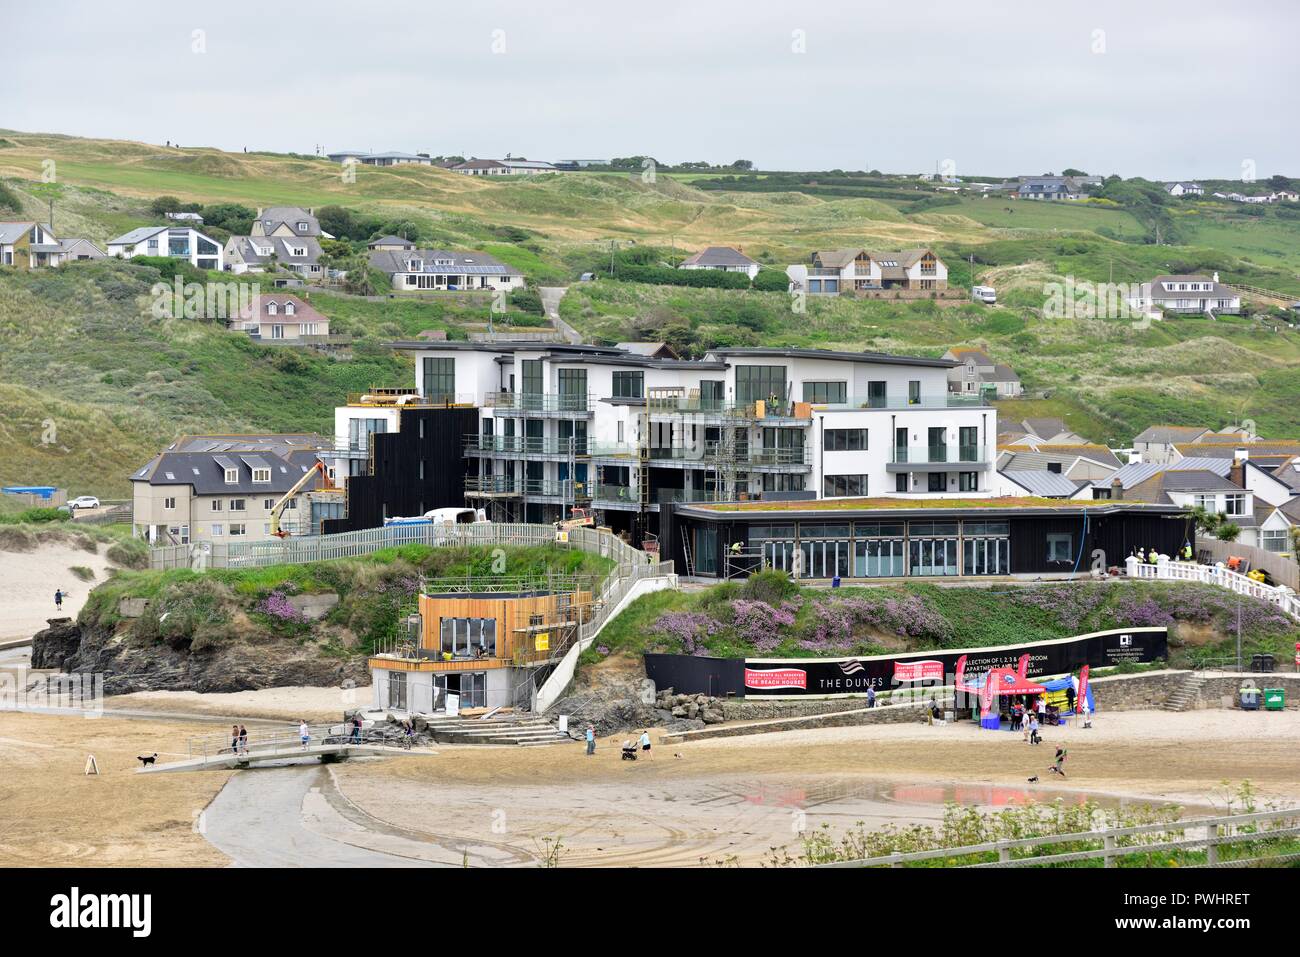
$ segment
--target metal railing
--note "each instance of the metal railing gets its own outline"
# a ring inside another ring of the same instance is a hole
[[[1015,867],[1056,865],[1102,858],[1105,867],[1115,867],[1119,858],[1143,855],[1161,851],[1206,851],[1206,864],[1193,866],[1227,866],[1257,862],[1263,858],[1220,862],[1218,848],[1228,845],[1300,837],[1300,807],[1281,810],[1177,821],[1065,834],[1050,835],[829,863],[816,866],[831,867],[902,867],[908,864],[997,854],[996,861],[982,861],[956,866],[973,867]],[[1031,851],[1043,847],[1077,843],[1092,843],[1100,846],[1077,851],[1039,856],[1029,855],[1015,856],[1015,851]],[[1265,830],[1250,829],[1263,822],[1281,822],[1280,826]],[[1158,835],[1182,834],[1178,840],[1159,840]],[[1142,840],[1148,835],[1158,836],[1149,841]]]
[[[1130,556],[1126,561],[1126,572],[1129,577],[1142,579],[1191,581],[1217,585],[1240,594],[1270,602],[1296,620],[1300,620],[1300,600],[1289,588],[1264,584],[1220,565],[1202,565],[1190,562],[1171,561],[1163,556],[1154,564],[1140,561],[1136,556]]]
[[[191,736],[186,744],[190,759],[245,755],[266,757],[268,752],[304,750],[299,728],[271,730],[256,727],[247,730],[247,737],[235,744],[236,736],[231,732]],[[362,730],[358,740],[351,726],[343,723],[308,725],[308,749],[326,745],[344,745],[351,744],[379,747],[403,748],[404,744],[377,737],[367,738],[366,730]]]
[[[943,395],[923,395],[915,397],[896,395],[885,395],[849,396],[842,402],[816,402],[812,403],[817,409],[863,409],[918,410],[986,407],[988,403],[980,395],[967,395],[959,393],[947,393]]]
[[[484,406],[500,410],[542,414],[548,413],[569,414],[587,413],[591,411],[593,397],[589,394],[543,393],[497,392],[488,392],[484,398]]]
[[[470,476],[465,479],[465,490],[467,495],[489,495],[514,497],[531,496],[571,499],[576,495],[581,496],[585,490],[585,483],[568,480],[520,479],[510,476]]]
[[[576,437],[560,438],[550,437],[497,435],[499,436],[467,436],[464,445],[465,452],[472,455],[491,454],[530,455],[571,455],[582,457],[591,454],[592,444],[586,438]]]
[[[403,387],[395,388],[382,387],[369,390],[365,392],[348,392],[347,405],[355,407],[412,408],[439,408],[472,407],[476,406],[475,395],[467,393],[440,393],[433,395],[421,395],[416,389]]]

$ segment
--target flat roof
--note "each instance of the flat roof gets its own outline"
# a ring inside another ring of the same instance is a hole
[[[783,358],[803,358],[916,366],[948,369],[959,367],[962,363],[952,360],[869,352],[854,352],[810,349],[765,347],[721,347],[707,350],[708,354],[723,356],[762,358],[768,357]]]
[[[915,515],[922,516],[1013,512],[1017,514],[1051,514],[1070,513],[1113,514],[1130,511],[1163,514],[1181,514],[1187,511],[1185,507],[1163,504],[1108,500],[1085,501],[1024,496],[1008,496],[982,499],[915,499],[882,497],[870,498],[737,502],[731,503],[700,503],[680,506],[675,510],[677,514],[702,517],[741,516],[751,518],[771,514],[786,518],[885,513],[897,516]]]

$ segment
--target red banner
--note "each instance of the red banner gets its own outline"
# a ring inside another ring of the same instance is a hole
[[[763,689],[777,689],[790,688],[807,689],[807,674],[804,670],[795,668],[781,668],[770,670],[755,670],[747,667],[744,671],[744,684],[746,688]]]
[[[908,682],[929,679],[944,679],[944,667],[943,662],[936,660],[924,660],[922,661],[901,661],[895,662],[894,671],[894,679],[901,682]]]
[[[1089,666],[1085,664],[1080,672],[1079,681],[1079,685],[1076,697],[1076,713],[1085,713],[1086,705],[1086,698],[1088,686]]]

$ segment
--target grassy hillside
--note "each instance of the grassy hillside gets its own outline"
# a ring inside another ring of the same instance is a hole
[[[561,305],[563,317],[596,341],[665,337],[690,354],[721,344],[787,344],[939,355],[951,345],[981,345],[1020,371],[1032,397],[1005,406],[1004,415],[1059,414],[1089,438],[1122,445],[1150,423],[1220,424],[1251,417],[1266,436],[1300,435],[1300,336],[1279,326],[1276,307],[1252,302],[1252,317],[1172,320],[1143,330],[1118,319],[1044,319],[1045,284],[1075,280],[1138,282],[1164,271],[1218,271],[1223,279],[1300,296],[1300,211],[1282,208],[1246,211],[1221,202],[1188,201],[1161,208],[1188,246],[1150,245],[1144,211],[1107,200],[1048,204],[944,196],[912,181],[877,177],[856,195],[839,195],[833,182],[793,191],[730,188],[714,174],[662,174],[648,184],[638,174],[586,173],[481,180],[430,167],[359,168],[349,184],[338,165],[317,157],[191,149],[0,130],[0,217],[46,217],[52,199],[57,233],[103,240],[156,219],[148,204],[162,194],[200,203],[342,205],[359,214],[412,223],[421,242],[484,250],[520,268],[533,283],[569,283],[607,257],[612,245],[649,247],[662,259],[709,244],[730,244],[779,269],[825,247],[933,245],[949,265],[952,285],[991,282],[1002,304],[993,310],[962,303],[814,300],[799,314],[782,293],[666,287],[608,280],[573,285]],[[0,276],[0,481],[51,482],[89,493],[124,495],[127,473],[179,433],[201,430],[329,429],[331,410],[349,390],[411,382],[410,362],[386,351],[384,342],[432,328],[459,338],[488,321],[486,303],[400,300],[374,302],[313,293],[313,303],[342,331],[361,340],[350,361],[260,347],[209,322],[153,319],[147,309],[150,278],[140,265],[79,265],[53,276]],[[539,321],[517,312],[516,324]]]

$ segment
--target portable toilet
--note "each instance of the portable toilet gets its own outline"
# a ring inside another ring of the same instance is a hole
[[[1239,690],[1239,702],[1241,710],[1259,710],[1260,700],[1260,689],[1253,686],[1242,686]]]

